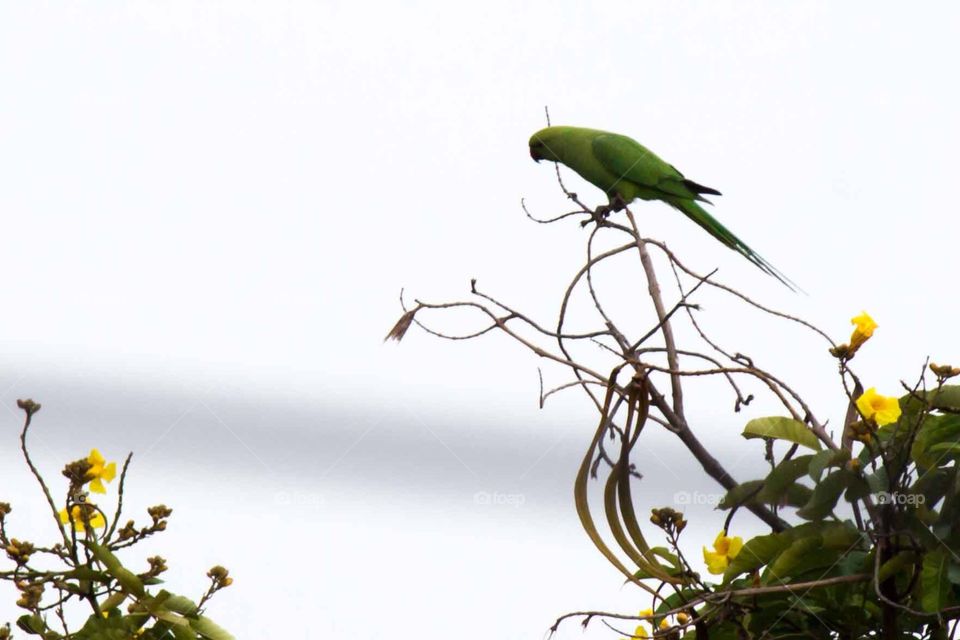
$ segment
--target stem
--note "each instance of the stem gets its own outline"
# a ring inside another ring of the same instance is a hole
[[[630,210],[626,208],[626,214],[630,222],[638,251],[648,284],[648,292],[654,305],[665,343],[669,368],[673,371],[679,371],[677,351],[670,322],[662,300],[662,296],[649,253],[646,248],[646,244],[640,235],[634,216]],[[671,373],[671,386],[673,398],[673,410],[678,416],[683,416],[683,397],[681,379],[679,374]]]
[[[24,425],[20,435],[21,451],[28,466],[41,487],[52,513],[54,519],[60,531],[65,546],[70,552],[72,558],[78,563],[74,548],[70,541],[63,524],[60,520],[59,512],[53,499],[50,491],[38,470],[29,455],[26,443],[26,437],[32,421],[32,412],[27,411]]]

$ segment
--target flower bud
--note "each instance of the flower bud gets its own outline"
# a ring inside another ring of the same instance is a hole
[[[40,410],[41,406],[40,404],[35,402],[31,399],[17,399],[17,406],[24,411],[25,411],[28,417],[32,417],[32,415]]]

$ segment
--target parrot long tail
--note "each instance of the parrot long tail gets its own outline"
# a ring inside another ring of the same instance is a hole
[[[711,235],[728,247],[739,253],[756,266],[769,275],[775,278],[794,292],[801,290],[796,284],[761,256],[754,251],[693,200],[677,198],[667,202],[682,212]]]

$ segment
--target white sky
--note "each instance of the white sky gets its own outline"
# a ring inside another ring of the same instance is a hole
[[[0,318],[5,400],[36,393],[46,380],[83,381],[105,394],[120,388],[173,389],[200,395],[213,388],[283,403],[315,403],[416,416],[479,416],[494,437],[533,423],[589,417],[589,408],[575,395],[537,412],[537,360],[500,337],[454,346],[414,332],[398,347],[379,342],[399,314],[398,290],[433,301],[467,297],[468,280],[552,324],[559,293],[582,259],[585,234],[575,222],[544,228],[524,219],[520,198],[542,217],[568,210],[548,166],[530,161],[525,141],[544,124],[543,105],[549,105],[554,123],[593,126],[632,135],[695,180],[724,191],[711,212],[809,293],[795,297],[662,204],[636,206],[645,233],[665,240],[701,272],[713,269],[766,303],[803,315],[843,341],[850,316],[866,308],[881,324],[875,339],[856,361],[864,381],[892,394],[900,378],[915,378],[925,357],[960,363],[953,319],[960,310],[952,285],[958,217],[950,197],[960,144],[955,66],[960,8],[947,2],[926,3],[921,11],[894,2],[712,3],[487,3],[236,2],[0,2],[0,262],[6,311]],[[704,320],[734,349],[754,355],[796,384],[826,419],[843,416],[832,361],[817,341],[715,296],[704,298]],[[689,411],[725,431],[703,438],[728,443],[747,417],[730,415],[728,398],[707,389]],[[504,637],[496,619],[455,630],[426,616],[410,619],[422,636]],[[331,614],[320,637],[362,637],[370,627]],[[544,630],[544,612],[565,610],[548,602],[534,616],[509,618],[518,638]],[[642,288],[627,263],[610,280],[623,291]],[[570,177],[571,186],[591,202],[601,202],[596,191]],[[473,613],[474,605],[447,603],[453,620]],[[519,571],[508,579],[536,588],[538,577]],[[494,581],[474,598],[497,597]]]

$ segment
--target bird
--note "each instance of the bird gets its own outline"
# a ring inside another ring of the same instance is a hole
[[[723,195],[718,191],[688,179],[676,168],[630,137],[596,129],[568,126],[549,126],[533,134],[529,141],[529,153],[535,161],[547,160],[567,166],[587,181],[606,193],[610,204],[600,209],[602,216],[620,210],[636,199],[662,201],[679,210],[724,245],[740,254],[763,271],[796,292],[798,286],[736,236],[702,207],[699,202],[711,203],[703,195]]]

